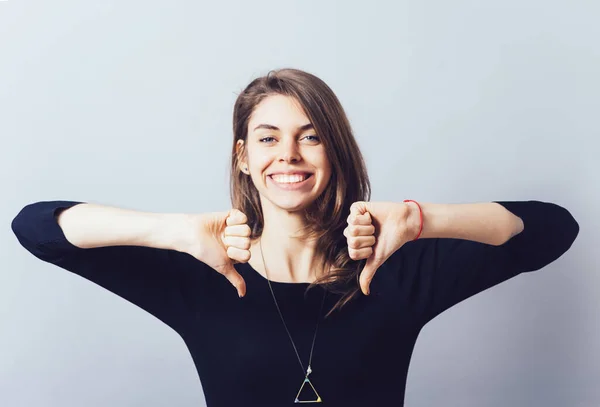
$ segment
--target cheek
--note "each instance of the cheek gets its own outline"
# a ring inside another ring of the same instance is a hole
[[[325,158],[319,163],[319,167],[325,177],[329,178],[331,174],[331,166],[328,160]]]
[[[330,182],[332,174],[331,170],[327,169],[329,170],[324,171],[323,176],[323,180],[322,180],[324,185],[326,186]]]
[[[250,168],[254,174],[262,174],[272,161],[271,157],[265,154],[258,153],[253,155],[251,160],[249,164],[250,164]]]
[[[309,164],[315,167],[320,169],[322,171],[326,171],[330,167],[329,160],[325,151],[324,148],[320,147],[322,148],[309,151],[307,153],[304,157]]]
[[[261,189],[267,181],[266,176],[266,169],[270,166],[271,161],[262,157],[256,157],[255,160],[251,164],[250,170],[252,179],[254,183],[257,188]]]

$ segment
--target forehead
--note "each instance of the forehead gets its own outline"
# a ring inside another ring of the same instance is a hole
[[[272,95],[267,97],[256,106],[251,116],[249,123],[249,130],[252,131],[257,124],[268,124],[276,126],[282,129],[296,127],[306,124],[310,122],[308,118],[305,114],[301,106],[294,98],[282,95]]]

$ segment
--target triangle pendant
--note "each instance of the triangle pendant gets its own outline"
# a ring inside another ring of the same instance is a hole
[[[294,403],[321,403],[322,401],[321,397],[319,396],[311,382],[306,376],[304,381],[295,399]],[[304,389],[304,393],[302,396],[302,400],[300,400],[300,396]],[[310,389],[307,385],[307,383],[310,387]]]

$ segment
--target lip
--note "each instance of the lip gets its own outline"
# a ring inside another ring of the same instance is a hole
[[[269,183],[280,189],[288,191],[299,190],[305,188],[312,183],[312,179],[314,178],[312,173],[308,173],[294,172],[297,174],[309,174],[309,176],[303,181],[296,183],[284,184],[286,183],[279,183],[274,180],[270,174],[267,177]],[[294,174],[295,173],[273,173],[272,175],[279,174]]]
[[[275,172],[268,174],[268,176],[279,175],[310,175],[314,174],[312,172],[304,171],[278,171],[280,172]]]

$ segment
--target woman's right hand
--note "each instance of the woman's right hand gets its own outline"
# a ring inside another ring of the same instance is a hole
[[[192,225],[191,242],[187,242],[186,247],[184,251],[206,264],[227,278],[236,289],[240,298],[246,294],[246,285],[244,280],[234,267],[234,262],[247,262],[250,258],[250,228],[247,224],[247,216],[238,209],[232,209],[227,212],[217,212],[188,215]]]

